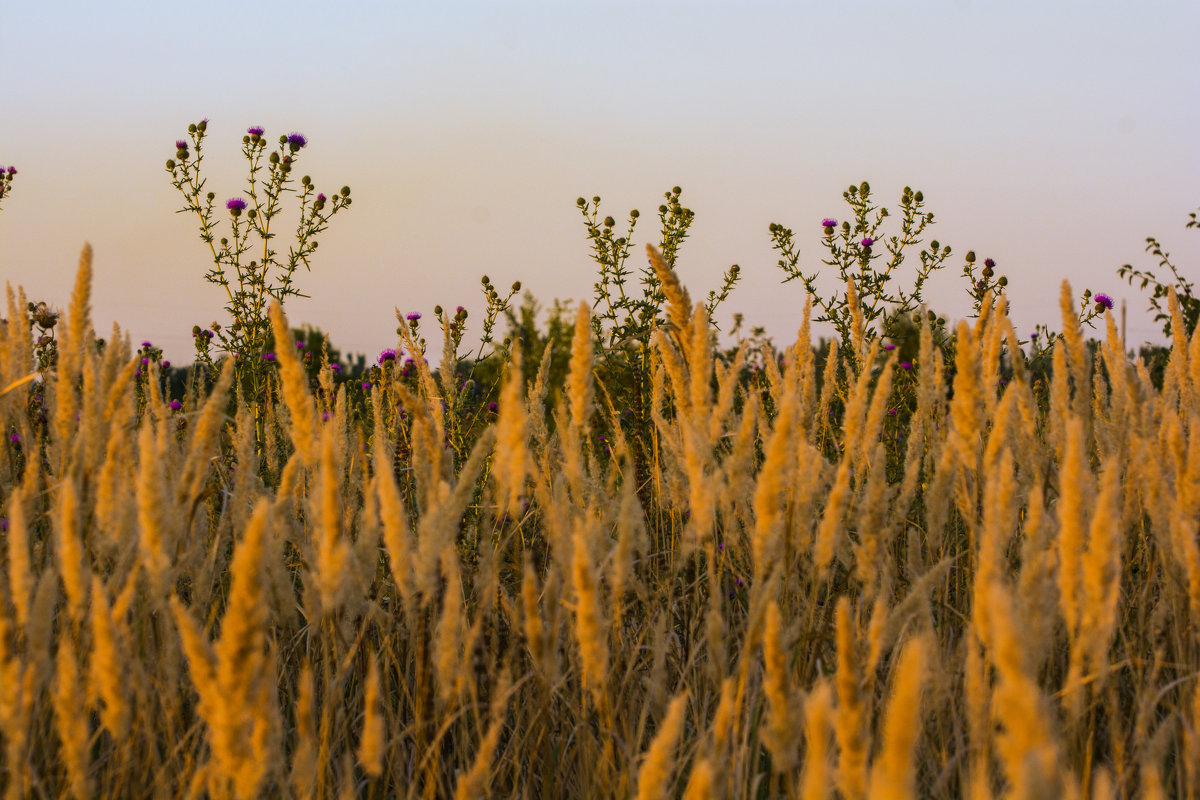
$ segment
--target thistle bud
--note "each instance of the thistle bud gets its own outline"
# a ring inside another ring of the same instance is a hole
[[[188,129],[189,134],[195,134],[197,131],[197,125],[195,124],[189,124]]]
[[[630,211],[630,215],[631,219],[638,219],[640,215],[638,209],[634,209]]]
[[[972,264],[975,262],[976,258],[974,251],[968,251],[965,257],[966,263]]]
[[[519,292],[521,289],[521,283],[519,280],[512,283],[512,292]]]

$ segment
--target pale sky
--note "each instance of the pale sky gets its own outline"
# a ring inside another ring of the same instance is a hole
[[[869,179],[878,199],[894,208],[905,185],[921,189],[938,222],[931,232],[956,251],[928,294],[935,308],[953,318],[968,313],[961,257],[970,248],[1008,274],[1017,325],[1056,321],[1060,280],[1129,300],[1131,341],[1156,337],[1144,298],[1115,275],[1121,263],[1154,266],[1143,239],[1156,234],[1190,276],[1200,278],[1200,233],[1183,228],[1200,201],[1200,2],[952,2],[480,2],[72,2],[0,0],[0,163],[20,170],[0,210],[0,277],[55,305],[67,306],[80,248],[89,240],[95,249],[94,319],[101,336],[117,321],[137,340],[152,339],[176,362],[191,361],[191,325],[225,319],[222,291],[202,279],[211,262],[163,167],[191,121],[210,119],[205,168],[218,199],[240,195],[245,183],[240,141],[248,125],[264,125],[270,138],[297,130],[310,139],[297,168],[327,193],[349,183],[356,203],[324,233],[312,270],[297,283],[313,299],[290,302],[289,317],[328,330],[339,348],[374,354],[395,342],[396,313],[462,305],[482,317],[481,274],[503,287],[518,279],[541,300],[589,297],[596,273],[575,198],[600,194],[603,211],[621,219],[633,207],[643,211],[631,267],[642,266],[641,246],[657,239],[655,208],[675,183],[697,216],[680,258],[680,273],[696,298],[707,293],[732,262],[745,276],[719,317],[725,325],[735,310],[786,342],[798,327],[805,293],[798,283],[783,285],[767,229],[775,221],[796,229],[806,270],[819,266],[821,217],[847,218],[842,190]]]

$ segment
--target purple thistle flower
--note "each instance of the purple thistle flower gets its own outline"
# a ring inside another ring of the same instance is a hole
[[[176,140],[176,146],[177,150],[187,150],[190,144],[185,140]]]
[[[1030,334],[1030,339],[1035,341],[1038,337],[1038,333],[1035,331]]]
[[[362,389],[365,390],[370,390],[371,386],[370,382],[364,382],[362,385]]]
[[[141,343],[142,348],[148,348],[152,347],[152,343],[150,341],[146,340]]]
[[[17,169],[12,166],[7,167],[7,172],[9,175],[13,175],[17,173]]]
[[[13,443],[20,443],[21,439],[20,434],[13,432],[10,438]]]
[[[887,414],[893,416],[897,415],[898,411],[896,408],[892,408],[888,410]]]
[[[990,268],[994,268],[996,262],[991,258],[987,258],[984,263],[986,267]]]
[[[236,197],[228,200],[226,204],[227,209],[235,213],[235,214],[239,213],[247,207],[247,202],[242,198]]]
[[[397,353],[395,349],[390,348],[386,348],[380,352],[377,361],[378,364],[382,365],[387,362],[394,362],[397,357]]]
[[[171,364],[172,363],[168,360],[163,360],[160,365],[161,369],[166,369],[170,368]]]
[[[170,403],[170,407],[172,411],[179,412],[182,408],[182,403],[177,400],[172,400]]]
[[[149,363],[149,359],[147,358],[142,358],[141,360],[141,364],[146,365],[150,364]]]
[[[498,403],[494,402],[488,402],[488,410],[493,413],[496,413],[498,410]],[[603,437],[600,438],[603,440]]]
[[[411,322],[415,322],[421,318],[421,314],[418,312],[414,312],[407,315],[406,319]]]
[[[297,340],[295,344],[297,348],[302,349],[306,346],[304,342],[299,340]]]
[[[260,126],[255,125],[248,128],[246,133],[252,136],[257,136],[261,137],[264,133],[264,128]]]
[[[861,240],[861,245],[868,248],[873,245],[874,241],[871,237],[866,237]]]
[[[340,364],[334,363],[329,365],[330,370],[336,372],[340,373],[342,369]]]
[[[887,351],[891,351],[896,349],[896,345],[889,342],[884,345],[884,349]]]
[[[824,218],[821,223],[823,227],[831,228],[837,225],[837,220],[832,218]]]
[[[912,370],[912,365],[909,361],[905,361],[900,363],[900,367],[905,370]]]
[[[287,141],[292,150],[296,151],[306,146],[307,142],[306,137],[299,133],[293,132],[287,136]]]
[[[1111,297],[1104,293],[1097,293],[1094,297],[1098,310],[1102,305],[1104,309],[1110,310],[1114,307],[1114,302]]]

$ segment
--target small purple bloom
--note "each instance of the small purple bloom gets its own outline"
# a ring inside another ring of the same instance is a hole
[[[171,364],[172,363],[168,360],[163,360],[160,365],[161,369],[166,369],[170,368]]]
[[[276,361],[276,357],[275,353],[267,351],[263,353],[261,357],[263,361],[272,362]]]
[[[326,200],[326,196],[322,193],[318,193],[316,200],[319,203],[324,203]]]
[[[489,402],[488,406],[488,410],[493,413],[498,412],[498,404],[495,402]],[[604,436],[600,436],[601,440],[603,440]]]
[[[986,267],[990,268],[994,268],[996,262],[991,258],[987,258],[984,263]]]
[[[236,197],[228,200],[226,204],[227,209],[236,213],[237,213],[243,210],[248,206],[244,198]]]
[[[264,132],[264,128],[256,125],[251,127],[247,129],[247,134],[253,136],[257,136],[261,137]]]
[[[297,340],[295,344],[297,348],[302,349],[306,346],[304,342],[299,340]]]
[[[330,366],[330,370],[336,372],[340,373],[342,369],[340,364],[336,363],[328,365]]]
[[[0,531],[8,531],[8,522],[7,518],[0,518]]]
[[[141,345],[144,348],[148,348],[152,347],[152,343],[151,342],[147,340],[142,342]]]
[[[170,407],[172,411],[180,411],[182,408],[182,403],[177,400],[172,400],[170,403]]]
[[[1038,337],[1038,333],[1035,331],[1030,334],[1030,339],[1035,341]]]
[[[1110,311],[1114,306],[1114,302],[1111,297],[1104,293],[1100,293],[1093,296],[1098,308],[1101,306]]]
[[[16,432],[12,433],[10,438],[13,443],[20,443],[21,439],[20,435]]]
[[[176,140],[176,146],[177,150],[184,150],[188,149],[189,143],[184,140]]]
[[[888,410],[887,414],[893,416],[897,415],[898,411],[896,408],[893,408]]]
[[[306,146],[307,142],[306,137],[299,133],[294,132],[288,135],[287,140],[293,151],[298,150]]]
[[[368,382],[364,382],[362,385],[362,389],[365,390],[370,390],[371,386],[372,385]]]
[[[837,225],[837,220],[832,218],[824,218],[821,223],[823,227],[831,228]]]
[[[884,349],[887,351],[891,351],[896,349],[896,345],[889,342],[884,345]]]
[[[394,362],[397,357],[397,353],[395,349],[387,348],[379,353],[377,361],[378,364],[382,365],[387,362]]]
[[[912,365],[909,361],[905,361],[900,363],[900,367],[905,370],[912,370]]]
[[[862,246],[868,248],[873,245],[874,241],[871,237],[864,237],[861,242]]]
[[[12,166],[7,167],[7,171],[9,175],[13,175],[17,173],[17,169]]]
[[[149,363],[149,359],[147,358],[142,358],[141,360],[141,364],[146,365],[150,364]]]
[[[322,420],[327,422],[330,418],[330,412],[326,411],[322,413]]]
[[[415,322],[421,318],[421,314],[418,312],[414,312],[407,315],[406,319],[411,322]]]

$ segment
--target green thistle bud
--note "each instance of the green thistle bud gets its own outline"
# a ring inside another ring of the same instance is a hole
[[[863,181],[859,188],[860,194],[864,196],[868,195],[870,191],[870,187],[868,182]]]
[[[279,154],[276,152],[272,152],[268,159],[271,164],[278,164],[280,160]]]
[[[577,197],[577,206],[581,208],[585,207],[586,206],[586,202],[584,198],[583,197],[579,197],[578,199]]]
[[[519,280],[512,283],[512,292],[519,292],[521,289],[521,283]]]
[[[976,258],[974,251],[968,251],[965,257],[967,263],[971,264],[975,262]]]
[[[195,134],[197,131],[197,126],[194,124],[189,124],[188,129],[189,134]]]
[[[599,204],[601,201],[601,197],[597,195],[598,196],[593,196],[592,201],[595,204]]]
[[[613,217],[609,216],[605,218],[603,223],[606,228],[611,228],[615,225],[615,221]]]
[[[659,213],[664,215],[667,213],[668,209],[666,205],[660,205],[658,209]]]
[[[173,159],[168,159],[166,162],[166,167],[171,170],[175,169],[176,163]]]
[[[348,198],[351,194],[351,190],[349,186],[343,186],[340,191],[340,195],[344,198]]]
[[[1003,286],[1007,286],[1008,280],[1006,276],[1000,276],[998,280],[998,285]]]
[[[279,142],[280,146],[288,144],[288,137],[285,135],[281,135],[279,138]]]
[[[207,200],[211,201],[215,200],[215,193],[211,192],[208,192],[206,196]]]
[[[203,120],[196,125],[198,131],[202,132],[206,131],[207,124],[207,120]]]
[[[634,209],[630,211],[630,215],[631,219],[638,219],[640,215],[638,209]]]
[[[443,313],[443,308],[439,305],[435,305],[434,312],[435,316],[439,316],[440,317]]]
[[[682,191],[680,186],[676,185],[677,186],[674,186],[672,190],[672,194],[673,194],[677,197],[681,194],[681,190]]]
[[[916,191],[914,198],[917,203],[921,203],[924,199],[922,191]]]
[[[244,137],[243,135],[243,144],[247,144],[248,145],[250,143],[251,139],[249,135],[245,135]]]

